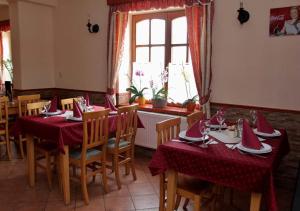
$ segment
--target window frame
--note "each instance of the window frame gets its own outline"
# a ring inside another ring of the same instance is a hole
[[[171,43],[172,37],[172,30],[171,26],[172,24],[172,20],[177,19],[175,18],[185,17],[185,10],[181,9],[179,10],[171,11],[155,12],[151,13],[141,14],[132,15],[132,26],[131,35],[132,39],[131,50],[131,59],[132,57],[131,65],[133,69],[133,63],[136,62],[136,48],[139,47],[148,47],[149,49],[149,63],[151,60],[151,47],[162,46],[166,47],[165,48],[165,56],[164,67],[166,68],[171,61],[171,53],[172,47],[182,46],[186,47],[186,61],[188,64],[189,56],[189,47],[188,38],[186,43],[182,44],[173,44]],[[166,21],[165,28],[165,44],[151,44],[151,20],[154,19],[162,19]],[[150,20],[149,25],[149,43],[144,45],[137,45],[136,42],[136,25],[138,22],[149,19]]]

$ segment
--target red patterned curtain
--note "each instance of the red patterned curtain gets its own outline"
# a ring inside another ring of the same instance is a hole
[[[178,7],[178,6],[182,7],[186,4],[190,4],[195,0],[107,0],[107,4],[111,6],[114,10],[125,11],[137,11],[141,10],[158,9],[162,9],[170,7]]]
[[[211,89],[211,77],[212,73],[211,68],[211,41],[212,35],[211,31],[212,27],[213,9],[214,4],[208,4],[206,5],[195,5],[190,7],[186,7],[186,13],[188,29],[188,38],[191,54],[194,76],[201,105],[204,111],[209,118],[210,115],[210,105],[209,101]]]
[[[109,20],[108,50],[108,86],[107,93],[113,95],[111,94],[115,94],[115,92],[118,76],[121,63],[123,54],[124,43],[125,33],[128,21],[128,12],[113,12],[111,9],[110,13]]]

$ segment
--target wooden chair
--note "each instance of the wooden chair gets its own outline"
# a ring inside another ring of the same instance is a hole
[[[85,204],[89,204],[89,199],[87,189],[87,178],[93,176],[93,177],[97,174],[102,174],[102,180],[105,192],[108,192],[106,172],[106,147],[108,139],[108,121],[109,109],[93,112],[87,112],[83,113],[83,141],[82,148],[70,151],[70,164],[75,168],[80,168],[81,172],[80,177],[82,192]],[[76,171],[77,170],[73,169],[73,176],[77,179]],[[87,171],[87,168],[93,170],[90,172]]]
[[[199,112],[194,112],[188,115],[187,118],[188,128],[189,128],[196,122],[202,119],[203,117],[204,119],[204,113],[201,111],[197,111]]]
[[[132,173],[134,181],[137,179],[135,171],[134,162],[134,149],[135,139],[137,128],[137,111],[138,105],[131,105],[129,106],[123,106],[118,109],[116,137],[109,139],[107,147],[108,151],[107,150],[108,154],[112,156],[112,168],[115,173],[116,182],[117,182],[118,189],[121,189],[121,185],[119,167],[121,165],[125,165],[126,169],[126,175],[130,174],[130,168]]]
[[[10,161],[12,156],[11,153],[11,149],[9,137],[8,124],[8,98],[5,96],[1,97],[0,98],[0,136],[5,138],[3,139],[5,140],[0,139],[0,145],[6,145],[6,150],[8,157],[8,158]]]
[[[25,95],[19,96],[17,97],[18,105],[18,111],[19,117],[26,116],[27,114],[27,107],[26,107],[28,103],[30,103],[40,101],[40,94],[36,94],[34,95]],[[22,160],[23,158],[24,160],[24,152],[23,143],[27,140],[21,135],[19,135],[19,142],[18,142],[20,150]]]
[[[50,141],[46,140],[39,140],[35,145],[36,156],[35,161],[35,166],[45,170],[47,177],[49,189],[52,189],[52,172],[55,165],[55,156],[57,152],[57,145],[54,143]],[[26,111],[27,116],[35,116],[40,115],[44,107],[44,105],[49,104],[49,102],[43,102],[45,101],[41,102],[28,103],[26,107],[27,107],[27,113]],[[41,161],[45,159],[45,163]]]
[[[62,110],[64,111],[65,110],[73,110],[73,100],[77,101],[81,99],[78,97],[74,98],[61,99]]]
[[[177,195],[175,209],[177,210],[180,204],[181,196],[186,198],[184,205],[185,210],[190,198],[191,199],[194,200],[194,211],[200,211],[201,201],[202,197],[207,195],[208,189],[208,184],[200,180],[180,174],[178,177],[178,182],[176,192]],[[156,124],[157,140],[157,145],[163,144],[179,136],[181,119],[182,118],[178,117],[160,122]],[[160,175],[160,186],[159,209],[161,211],[165,211],[165,201],[166,195],[165,195],[167,180],[165,173]]]

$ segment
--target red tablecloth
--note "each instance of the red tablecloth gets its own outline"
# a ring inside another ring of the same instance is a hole
[[[30,134],[38,137],[44,139],[56,141],[59,149],[62,153],[64,145],[75,146],[73,145],[81,144],[83,139],[83,122],[78,122],[67,120],[63,117],[54,117],[44,118],[40,116],[29,116],[23,117],[18,119],[14,127],[14,135],[23,134]],[[109,132],[115,132],[117,125],[117,115],[110,115],[109,118]],[[138,128],[144,128],[143,124],[138,117]]]
[[[152,175],[156,175],[166,171],[168,169],[172,169],[178,172],[199,178],[206,181],[243,191],[252,192],[259,192],[264,194],[264,196],[267,200],[269,210],[277,210],[275,191],[273,180],[273,172],[278,167],[280,160],[289,152],[289,146],[286,131],[281,130],[282,136],[279,138],[264,141],[272,146],[272,152],[265,158],[261,158],[249,155],[240,154],[237,150],[228,149],[225,145],[221,143],[214,145],[209,145],[209,147],[205,149],[199,147],[171,141],[165,144],[159,146],[150,163],[149,166]]]

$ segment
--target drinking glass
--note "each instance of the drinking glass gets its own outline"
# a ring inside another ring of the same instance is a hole
[[[44,110],[45,116],[44,118],[48,118],[48,112],[50,108],[51,104],[52,103],[48,103],[43,106]]]
[[[256,114],[257,116],[256,110],[250,110],[250,115],[251,123],[252,127],[255,127],[256,123],[256,116],[257,118]]]
[[[225,120],[224,115],[218,112],[217,119],[217,120],[219,124],[219,132],[221,132],[221,128]]]
[[[204,121],[206,122],[200,122],[199,127],[200,132],[202,136],[202,145],[201,143],[200,147],[205,148],[206,148],[209,146],[205,143],[206,137],[208,134],[210,130],[210,126],[208,121]]]
[[[243,127],[243,119],[241,118],[239,118],[237,122],[237,137],[241,138],[242,137]]]

